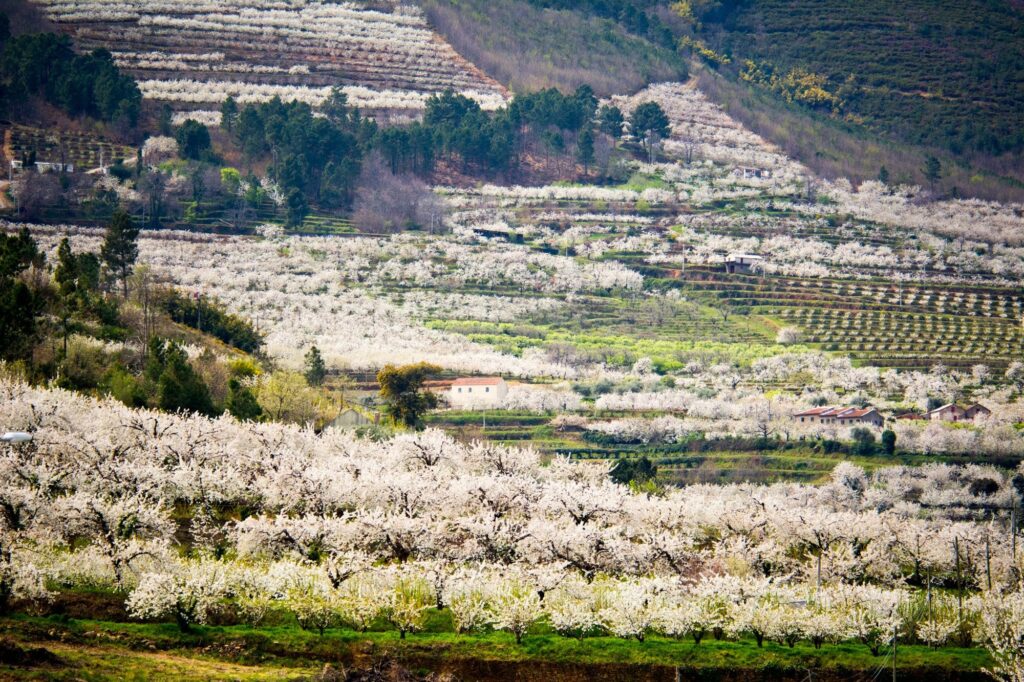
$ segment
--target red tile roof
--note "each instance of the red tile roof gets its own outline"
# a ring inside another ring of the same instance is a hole
[[[838,415],[839,419],[858,418],[863,417],[876,410],[871,406],[863,408],[849,408]]]
[[[817,407],[809,410],[797,413],[795,416],[819,416],[826,413],[830,412],[836,408],[833,407]]]
[[[466,377],[462,378],[459,378],[452,382],[452,386],[489,386],[498,385],[504,381],[501,377]]]
[[[864,408],[850,407],[839,407],[831,406],[829,407],[819,407],[797,413],[793,416],[800,417],[808,416],[825,417],[831,417],[839,419],[852,419],[861,418],[875,411],[875,408],[869,406]]]

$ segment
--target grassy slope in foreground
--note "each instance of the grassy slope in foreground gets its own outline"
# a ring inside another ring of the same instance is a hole
[[[519,646],[510,634],[502,632],[460,636],[449,632],[423,632],[400,640],[396,631],[357,632],[331,628],[322,637],[287,624],[257,628],[244,626],[196,627],[191,634],[181,634],[173,624],[134,624],[21,617],[0,621],[0,633],[23,646],[42,646],[94,673],[89,679],[126,679],[132,673],[183,672],[182,663],[193,658],[199,662],[188,673],[198,679],[226,676],[239,679],[261,679],[261,673],[293,671],[298,676],[325,663],[359,664],[390,657],[406,662],[409,667],[471,671],[475,662],[546,664],[570,666],[641,666],[645,668],[682,668],[719,677],[727,671],[756,671],[773,674],[801,671],[874,674],[880,667],[893,665],[886,652],[875,658],[863,644],[825,645],[820,651],[803,642],[792,648],[768,642],[760,650],[752,640],[716,641],[709,636],[696,648],[692,642],[651,637],[643,642],[606,637],[572,639],[545,632],[527,635]],[[991,661],[981,648],[955,648],[931,649],[921,646],[899,646],[896,667],[906,677],[923,678],[928,670],[973,678]],[[121,661],[122,667],[107,674],[99,665],[107,655]],[[433,614],[431,630],[446,628],[446,614]],[[12,668],[0,666],[0,678],[14,674]],[[215,671],[220,664],[229,664],[234,670]],[[81,677],[81,668],[65,678]],[[498,669],[509,672],[508,664]]]

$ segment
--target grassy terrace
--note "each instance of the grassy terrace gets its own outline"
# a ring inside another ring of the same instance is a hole
[[[795,325],[803,330],[806,341],[824,350],[844,352],[868,364],[904,368],[927,368],[939,362],[952,366],[966,367],[981,362],[1000,369],[1024,353],[1024,297],[1016,290],[978,286],[937,286],[905,285],[867,280],[826,280],[790,277],[729,275],[709,268],[691,268],[678,284],[697,298],[759,314],[782,325]]]
[[[539,623],[519,646],[508,632],[454,635],[448,612],[431,612],[426,631],[400,640],[397,632],[376,627],[365,633],[331,628],[322,636],[301,630],[292,622],[277,622],[257,628],[245,626],[205,626],[183,635],[173,624],[148,624],[19,616],[0,620],[0,634],[23,647],[43,647],[60,657],[60,663],[41,667],[29,676],[11,666],[0,665],[0,678],[16,675],[24,679],[147,679],[157,675],[172,675],[178,679],[232,678],[244,680],[298,678],[322,667],[324,663],[365,665],[386,658],[395,658],[414,670],[447,668],[464,679],[491,680],[510,679],[512,672],[542,665],[557,673],[560,665],[578,669],[640,665],[671,670],[678,667],[700,676],[747,671],[776,676],[799,671],[872,674],[893,664],[889,655],[874,656],[859,642],[824,646],[820,651],[803,642],[792,648],[769,642],[759,649],[753,640],[717,641],[708,636],[698,647],[691,642],[651,636],[642,642],[606,637],[590,637],[579,640],[558,636]],[[896,670],[916,677],[930,670],[972,678],[991,661],[981,648],[930,648],[899,645]]]

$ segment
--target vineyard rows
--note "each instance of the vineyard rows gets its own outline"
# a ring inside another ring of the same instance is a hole
[[[12,159],[19,160],[25,155],[35,151],[37,161],[59,163],[62,157],[80,171],[98,168],[102,161],[106,166],[118,160],[134,159],[136,152],[130,147],[107,142],[87,134],[70,131],[56,131],[15,124],[3,127],[5,154]]]

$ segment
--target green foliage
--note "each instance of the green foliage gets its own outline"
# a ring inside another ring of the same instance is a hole
[[[922,172],[924,177],[929,183],[933,185],[941,179],[942,175],[942,165],[938,158],[930,154],[926,159]]]
[[[574,10],[601,17],[614,21],[631,33],[647,38],[664,47],[671,48],[674,43],[673,33],[654,10],[660,4],[655,0],[529,0],[534,6],[563,10]]]
[[[555,88],[549,88],[531,93],[524,93],[517,96],[509,106],[508,112],[513,122],[522,125],[529,125],[539,129],[551,127],[569,131],[580,131],[595,115],[597,102],[592,89],[586,85],[582,85],[571,95],[564,95]]]
[[[587,127],[581,133],[578,140],[576,154],[577,159],[584,167],[585,173],[589,171],[589,166],[595,161],[594,135],[591,128]]]
[[[865,0],[856,3],[827,0],[759,0],[755,2],[722,2],[711,12],[696,12],[700,25],[694,30],[718,52],[731,55],[735,60],[771,64],[780,79],[790,74],[815,75],[814,91],[842,101],[843,117],[911,144],[943,147],[957,154],[973,151],[991,155],[1024,151],[1024,131],[1019,124],[1019,113],[1024,107],[1024,89],[1019,87],[1024,71],[1021,48],[1024,43],[1024,16],[1013,3],[978,0],[938,4],[925,0]],[[832,108],[832,103],[812,97],[807,104]]]
[[[244,385],[238,378],[230,378],[228,384],[228,394],[225,404],[225,410],[240,421],[259,421],[263,415],[263,411],[251,389]]]
[[[876,444],[876,440],[874,435],[870,429],[862,427],[857,427],[852,430],[852,436],[854,441],[853,454],[863,456],[875,454]]]
[[[622,136],[625,123],[625,118],[622,112],[618,107],[611,105],[606,105],[601,107],[597,115],[599,128],[603,133],[609,136],[614,140],[618,140]]]
[[[130,407],[144,407],[147,403],[147,393],[142,383],[124,367],[116,366],[108,373],[105,384],[106,390],[119,401]]]
[[[891,456],[895,453],[896,440],[897,438],[895,432],[890,429],[887,429],[881,433],[881,443],[884,454]]]
[[[285,104],[278,97],[266,103],[248,105],[242,109],[234,126],[234,133],[244,153],[250,158],[261,158],[270,154],[276,161],[270,171],[288,198],[289,225],[300,225],[310,202],[323,203],[343,208],[350,205],[363,154],[360,140],[368,140],[376,130],[375,124],[359,116],[357,111],[348,108],[342,93],[336,91],[325,104],[327,117],[315,117],[310,105],[294,101]]]
[[[379,393],[385,404],[385,408],[393,423],[408,428],[415,428],[419,426],[423,416],[427,411],[436,407],[438,403],[437,396],[423,388],[424,381],[430,376],[440,373],[442,368],[425,362],[420,363],[400,366],[388,364],[377,373],[377,380],[380,387]]]
[[[221,118],[221,127],[228,132],[232,132],[237,122],[239,111],[237,103],[233,97],[230,96],[225,99],[220,108]]]
[[[128,295],[128,279],[132,273],[138,254],[138,248],[137,241],[140,231],[129,214],[122,210],[116,210],[107,228],[100,254],[102,259],[112,276],[120,280],[122,284],[124,297],[126,300]]]
[[[642,142],[647,149],[651,149],[655,139],[664,139],[668,137],[671,131],[668,118],[661,106],[655,102],[645,102],[636,107],[629,118],[631,135]]]
[[[432,129],[434,137],[442,151],[459,155],[465,167],[473,167],[483,173],[493,173],[509,169],[513,161],[516,138],[516,119],[507,108],[490,115],[482,111],[476,102],[451,90],[447,90],[428,99],[424,116],[424,125]]]
[[[175,342],[154,337],[149,344],[145,375],[146,380],[155,387],[152,397],[153,406],[166,411],[189,411],[212,416],[217,414],[208,388],[189,363],[185,351]]]
[[[0,233],[0,359],[13,360],[24,358],[30,353],[36,332],[36,318],[41,311],[42,301],[28,285],[17,276],[33,264],[42,265],[42,257],[26,227],[15,236]]]
[[[134,80],[118,70],[110,53],[105,50],[97,50],[85,55],[76,55],[67,36],[46,33],[21,35],[8,41],[0,57],[0,76],[9,86],[13,96],[39,95],[72,116],[86,115],[106,121],[121,121],[131,126],[136,125],[141,105],[141,94]]]
[[[228,312],[225,307],[214,298],[209,296],[191,297],[170,289],[160,297],[161,307],[174,321],[203,331],[234,347],[249,353],[257,352],[262,345],[262,339],[249,320]]]
[[[631,483],[644,484],[655,480],[657,475],[657,467],[646,455],[636,459],[619,459],[610,475],[613,480],[619,483],[626,484]]]
[[[186,120],[175,130],[175,138],[178,144],[179,152],[182,158],[198,160],[203,158],[209,153],[211,146],[210,135],[206,126],[191,118]]]
[[[327,372],[325,364],[319,349],[314,344],[305,355],[305,370],[304,375],[310,386],[319,386],[323,384]]]

